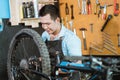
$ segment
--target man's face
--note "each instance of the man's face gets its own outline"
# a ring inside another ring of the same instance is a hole
[[[42,17],[40,17],[40,22],[42,26],[42,28],[50,34],[54,34],[56,32],[58,28],[58,22],[56,18],[56,20],[52,20],[49,14],[46,15]]]

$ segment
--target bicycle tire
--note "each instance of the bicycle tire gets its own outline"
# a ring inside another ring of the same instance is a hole
[[[26,59],[24,58],[28,59],[28,57],[32,56],[37,55],[38,58],[40,56],[42,60],[40,66],[41,64],[41,73],[45,73],[46,75],[50,76],[51,72],[51,68],[49,54],[46,46],[40,35],[35,31],[33,29],[29,29],[27,28],[25,29],[20,30],[17,34],[16,32],[15,36],[12,39],[9,47],[7,59],[7,66],[8,76],[9,80],[25,80],[27,79],[20,78],[18,76],[21,76],[22,77],[19,73],[16,68],[20,67],[19,66],[19,64],[22,58]],[[15,79],[17,78],[14,76],[13,75],[14,71],[10,71],[15,67],[16,71],[15,70],[17,77],[18,78],[20,79]],[[38,79],[34,79],[34,75],[31,75],[33,79],[33,80],[37,80]],[[41,78],[39,79],[41,80],[45,80],[47,79]],[[28,49],[25,52],[24,48]],[[25,45],[24,46],[24,47],[21,46]],[[13,60],[14,59],[16,60]]]

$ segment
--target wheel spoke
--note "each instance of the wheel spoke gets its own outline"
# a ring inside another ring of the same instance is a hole
[[[28,56],[28,54],[25,47],[25,39],[24,37],[21,41],[22,46],[24,55],[25,58],[29,57]]]
[[[27,80],[31,80],[26,74],[21,71],[20,71]]]
[[[49,55],[47,48],[45,45],[44,40],[43,42],[39,34],[33,30],[31,29],[24,29],[22,30],[15,35],[10,44],[10,48],[8,52],[8,58],[7,62],[8,75],[10,79],[8,80],[44,80],[41,76],[34,74],[28,71],[28,72],[24,69],[26,69],[26,65],[28,66],[27,68],[32,70],[36,70],[34,71],[41,73],[45,73],[45,74],[50,76],[51,70]],[[20,64],[23,60],[22,66],[21,68]],[[32,62],[32,64],[30,64],[30,63],[30,58]],[[25,61],[25,62],[23,61],[24,59]]]

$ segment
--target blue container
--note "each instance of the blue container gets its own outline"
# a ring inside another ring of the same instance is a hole
[[[2,22],[2,19],[9,18],[10,18],[10,11],[9,0],[0,0],[0,32],[4,30],[3,29],[4,26]]]
[[[9,0],[0,0],[0,18],[10,18],[10,11]]]

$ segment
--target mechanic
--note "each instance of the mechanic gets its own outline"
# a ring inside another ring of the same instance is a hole
[[[46,41],[46,40],[50,41],[62,39],[62,50],[64,55],[67,56],[82,56],[81,47],[81,42],[79,38],[70,30],[68,30],[65,26],[60,23],[59,10],[55,5],[51,5],[51,4],[49,5],[45,5],[41,10],[40,8],[39,14],[40,18],[40,22],[43,29],[45,30],[42,35],[43,40]]]
[[[65,27],[61,22],[59,12],[59,10],[55,5],[50,4],[43,6],[39,11],[39,13],[40,23],[42,27],[45,31],[42,34],[42,39],[45,41],[49,51],[50,55],[51,58],[55,58],[56,52],[59,52],[60,54],[60,58],[62,58],[64,56],[82,56],[81,45],[81,41],[78,36],[75,35],[77,34],[75,34],[70,30]],[[56,64],[53,62],[52,62],[53,63],[52,65]]]

